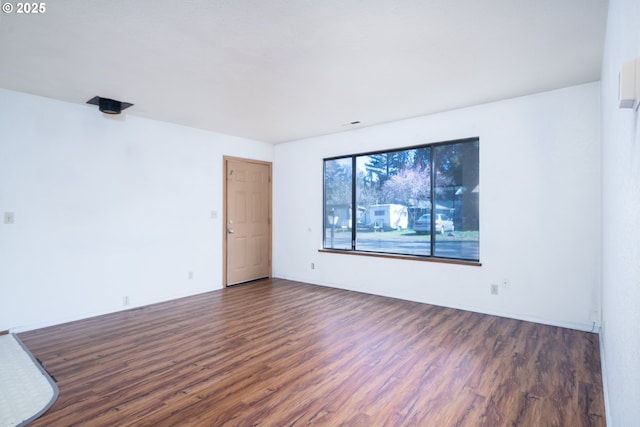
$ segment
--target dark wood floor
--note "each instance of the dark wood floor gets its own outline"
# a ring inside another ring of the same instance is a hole
[[[239,286],[192,297],[20,334],[21,339],[57,380],[60,392],[57,403],[32,426],[308,426],[597,426],[605,426],[598,339],[595,334],[282,280],[269,280]]]

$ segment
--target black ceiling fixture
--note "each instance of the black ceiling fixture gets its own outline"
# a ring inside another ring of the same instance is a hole
[[[134,104],[119,101],[108,98],[98,97],[100,96],[96,96],[86,102],[89,104],[98,105],[101,112],[108,114],[120,114],[122,110],[123,110],[133,105]]]

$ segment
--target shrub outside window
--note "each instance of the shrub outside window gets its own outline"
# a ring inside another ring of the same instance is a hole
[[[323,248],[340,250],[479,261],[479,138],[467,139],[393,150],[324,159],[324,225]]]

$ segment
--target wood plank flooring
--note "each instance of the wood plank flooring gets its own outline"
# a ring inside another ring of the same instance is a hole
[[[19,337],[57,380],[60,394],[56,404],[31,426],[488,426],[605,426],[598,338],[595,334],[277,279],[251,283],[178,300],[23,333]]]

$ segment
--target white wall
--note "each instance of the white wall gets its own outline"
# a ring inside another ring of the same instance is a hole
[[[601,240],[601,199],[599,82],[575,87],[393,123],[279,145],[275,147],[274,177],[274,276],[417,301],[455,307],[589,330],[600,323]],[[480,267],[324,253],[318,253],[322,239],[322,158],[475,136],[480,136]],[[500,282],[504,277],[511,281],[508,289],[501,288],[498,296],[490,296],[490,284]]]
[[[606,362],[606,377],[609,400],[609,414],[612,426],[627,426],[638,425],[640,418],[640,309],[640,113],[632,110],[622,110],[618,108],[618,76],[623,63],[640,55],[640,3],[636,0],[610,0],[602,75],[603,203],[603,327],[601,335],[604,351],[602,355]]]
[[[18,331],[86,316],[123,309],[123,296],[128,295],[133,306],[222,288],[222,173],[223,154],[272,161],[273,145],[140,118],[125,114],[111,118],[103,115],[93,106],[72,104],[0,89],[0,212],[15,212],[15,225],[0,224],[0,329]],[[211,219],[211,211],[218,211],[217,219]]]

